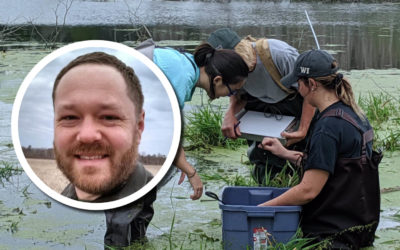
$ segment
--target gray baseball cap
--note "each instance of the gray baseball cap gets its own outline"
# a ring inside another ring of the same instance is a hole
[[[237,33],[229,28],[221,28],[211,33],[208,39],[208,43],[213,47],[216,49],[234,49],[234,48],[240,41],[241,40]]]
[[[287,86],[297,82],[298,78],[305,77],[305,78],[316,77],[321,77],[330,75],[335,73],[338,71],[339,67],[332,68],[332,63],[337,60],[327,52],[323,50],[317,50],[313,49],[300,54],[295,63],[294,69],[292,72],[281,79],[281,83]]]

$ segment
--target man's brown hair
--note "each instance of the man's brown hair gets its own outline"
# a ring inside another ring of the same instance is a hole
[[[55,80],[52,93],[53,105],[55,100],[55,93],[58,85],[61,79],[68,71],[77,66],[85,64],[92,64],[105,65],[110,66],[116,69],[120,72],[124,79],[127,87],[129,97],[132,101],[135,106],[136,114],[138,116],[141,112],[143,107],[143,103],[144,99],[141,86],[138,78],[132,68],[128,66],[116,57],[103,52],[92,52],[78,57],[72,61],[60,71]]]

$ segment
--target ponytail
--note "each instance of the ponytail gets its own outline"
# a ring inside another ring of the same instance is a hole
[[[202,67],[206,65],[209,58],[213,56],[214,55],[216,50],[209,44],[208,43],[204,43],[196,47],[194,54],[194,60],[198,67]]]
[[[365,120],[365,115],[361,108],[358,106],[355,100],[351,85],[350,85],[349,81],[345,78],[342,78],[340,84],[336,85],[335,90],[337,97],[344,103],[352,108],[355,113],[359,116],[361,120]]]
[[[232,50],[223,49],[219,50],[214,49],[211,45],[207,43],[203,43],[196,48],[194,54],[194,60],[198,67],[205,67],[205,71],[213,80],[216,76],[221,75],[222,79],[225,84],[235,84],[244,79],[247,78],[249,69],[247,65],[239,55]]]
[[[340,73],[335,73],[327,76],[314,78],[315,80],[321,83],[325,88],[330,89],[335,91],[336,95],[339,99],[341,101],[345,104],[351,107],[352,109],[357,115],[361,120],[365,121],[365,115],[361,108],[357,104],[355,100],[352,88],[350,82]],[[335,60],[332,65],[332,68],[336,68],[338,66]]]

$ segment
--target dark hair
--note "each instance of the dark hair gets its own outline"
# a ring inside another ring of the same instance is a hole
[[[215,50],[211,45],[207,43],[203,43],[196,48],[194,54],[194,60],[198,67],[205,66],[205,71],[213,80],[216,76],[221,75],[224,84],[235,84],[244,79],[248,76],[249,69],[247,65],[241,57],[241,56],[232,50],[223,49]]]
[[[92,52],[78,57],[72,61],[60,71],[55,80],[52,93],[53,105],[55,100],[55,93],[58,85],[61,79],[68,71],[77,66],[85,64],[94,64],[111,66],[119,71],[123,77],[127,86],[129,99],[130,98],[135,106],[136,111],[136,115],[139,115],[142,111],[144,99],[140,82],[133,69],[124,63],[116,57],[102,52]]]

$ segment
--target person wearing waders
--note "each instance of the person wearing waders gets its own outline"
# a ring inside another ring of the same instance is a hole
[[[140,189],[152,179],[152,175],[148,172],[138,160],[138,148],[144,128],[143,94],[140,83],[133,69],[114,56],[101,52],[94,52],[77,57],[61,70],[56,78],[53,89],[54,121],[54,150],[58,167],[71,183],[63,190],[62,195],[75,200],[90,202],[106,202],[118,200],[132,194]],[[110,246],[127,246],[132,242],[145,236],[146,229],[154,213],[152,204],[156,198],[155,188],[138,200],[122,207],[109,210],[105,210],[107,229],[104,238],[105,247]]]
[[[287,141],[286,146],[292,149],[303,150],[305,145],[304,139],[307,133],[310,122],[314,114],[315,109],[302,98],[298,93],[298,89],[296,81],[283,84],[280,79],[289,74],[293,69],[295,60],[298,56],[297,50],[283,41],[275,39],[255,39],[249,36],[241,40],[236,32],[228,28],[221,28],[210,34],[208,41],[215,49],[231,49],[238,53],[244,60],[248,66],[250,71],[246,84],[241,88],[237,95],[230,97],[230,104],[223,121],[222,128],[222,132],[226,137],[234,139],[241,136],[239,123],[235,116],[241,109],[256,111],[271,114],[277,119],[283,115],[293,116],[300,120],[297,131],[285,132],[281,134]],[[287,161],[257,147],[260,142],[248,140],[249,148],[247,153],[250,161],[254,166],[252,175],[259,185],[265,184],[265,178],[267,173],[271,172],[271,178],[281,171]]]
[[[269,138],[264,138],[259,147],[294,163],[301,163],[304,172],[301,182],[278,197],[261,204],[259,206],[272,206],[303,205],[302,217],[300,225],[305,237],[314,238],[314,242],[323,242],[323,249],[357,249],[373,245],[376,229],[379,223],[380,203],[380,195],[378,166],[382,158],[382,153],[372,150],[373,136],[373,130],[366,117],[356,103],[350,83],[338,71],[338,65],[335,59],[328,53],[322,50],[312,50],[302,53],[297,59],[293,72],[282,80],[283,83],[297,80],[300,93],[306,101],[315,107],[317,111],[310,126],[305,153],[286,149],[277,139]]]

